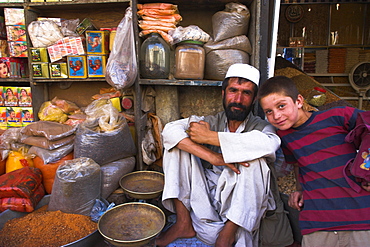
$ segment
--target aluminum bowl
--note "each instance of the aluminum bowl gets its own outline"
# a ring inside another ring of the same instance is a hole
[[[132,202],[119,205],[105,212],[100,218],[98,222],[98,231],[103,236],[106,241],[115,246],[127,246],[129,247],[142,246],[149,243],[154,237],[160,233],[165,225],[165,215],[161,209],[156,206],[146,203],[136,202]]]
[[[164,176],[162,173],[154,171],[135,171],[137,172],[132,172],[125,175],[121,178],[119,182],[120,186],[125,192],[127,194],[131,197],[137,199],[151,199],[159,197],[163,190],[164,184]]]

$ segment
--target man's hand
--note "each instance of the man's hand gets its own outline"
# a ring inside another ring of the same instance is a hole
[[[210,130],[210,124],[204,121],[199,121],[201,122],[194,122],[190,123],[190,125],[188,129],[188,134],[191,140],[199,144],[208,144],[216,146],[220,146],[220,144],[218,138],[218,133],[214,131]]]
[[[302,208],[304,204],[303,196],[302,191],[295,191],[289,195],[288,205],[293,208],[299,210],[297,211],[301,211]]]
[[[235,172],[235,173],[240,174],[240,172],[238,168],[237,169],[237,164],[247,167],[249,167],[249,163],[246,162],[234,164],[232,163],[226,163],[224,162],[222,154],[218,153],[214,153],[210,162],[212,165],[217,166],[226,166],[228,167]]]

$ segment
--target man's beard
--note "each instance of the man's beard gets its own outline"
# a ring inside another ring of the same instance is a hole
[[[244,121],[247,117],[251,110],[251,106],[247,107],[241,104],[235,103],[230,103],[227,107],[224,100],[223,104],[227,119],[230,120],[240,121]],[[233,107],[237,107],[241,109],[242,110],[234,110],[230,109]]]

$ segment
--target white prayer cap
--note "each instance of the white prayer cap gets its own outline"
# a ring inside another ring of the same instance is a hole
[[[259,70],[252,66],[248,64],[237,63],[230,66],[226,74],[225,79],[227,78],[234,77],[238,77],[246,79],[253,82],[254,82],[258,87],[260,78],[260,74]]]

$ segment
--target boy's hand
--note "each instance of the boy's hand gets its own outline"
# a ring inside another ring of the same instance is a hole
[[[369,192],[370,192],[370,183],[365,181],[361,183],[361,187],[365,190]]]
[[[303,196],[302,191],[295,191],[289,195],[288,205],[293,208],[299,210],[297,211],[301,211],[302,208],[304,204]]]

